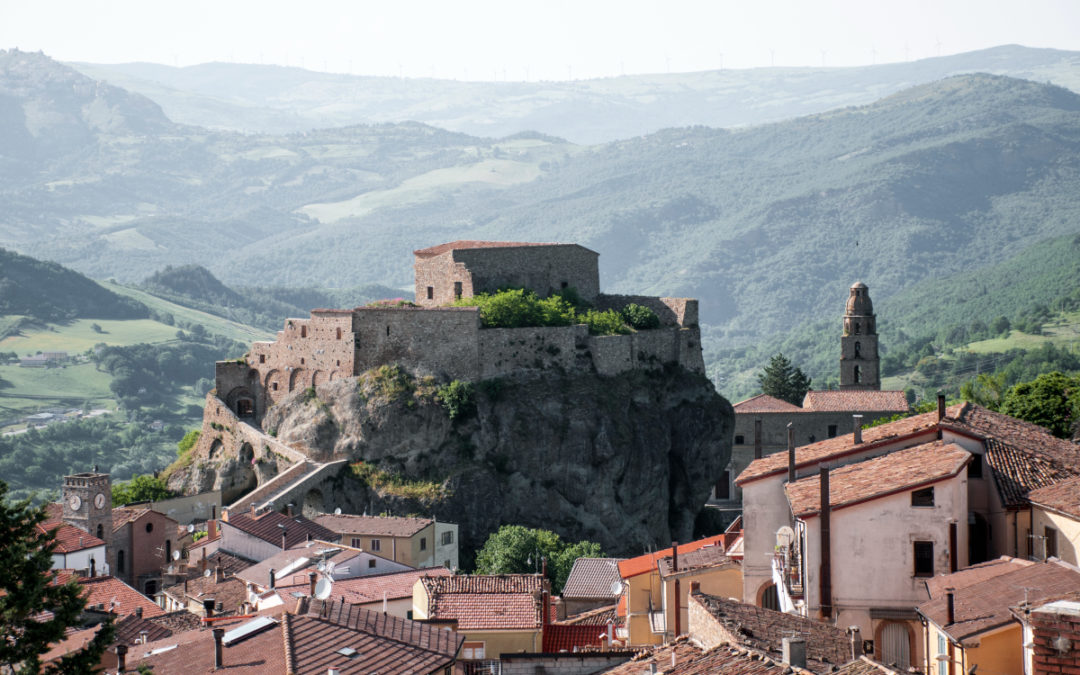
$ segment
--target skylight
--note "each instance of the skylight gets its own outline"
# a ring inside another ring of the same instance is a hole
[[[355,658],[359,655],[356,649],[349,647],[344,647],[335,652],[348,658]]]
[[[223,645],[230,646],[265,630],[277,624],[277,620],[270,617],[259,617],[238,627],[226,632],[223,637]]]

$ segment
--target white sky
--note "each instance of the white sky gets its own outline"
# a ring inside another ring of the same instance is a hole
[[[487,80],[575,79],[633,73],[781,66],[841,66],[900,61],[974,50],[1009,43],[1080,51],[1080,0],[505,0],[183,0],[0,0],[0,47],[40,51],[60,60],[105,63],[144,61],[183,66],[212,61],[269,63],[356,74]]]

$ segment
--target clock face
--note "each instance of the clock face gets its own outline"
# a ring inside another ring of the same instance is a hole
[[[103,493],[99,493],[95,496],[94,503],[95,507],[99,510],[104,508],[105,504],[105,497]]]
[[[69,499],[69,504],[72,510],[77,510],[81,507],[82,501],[81,503],[81,498],[77,495],[72,495]]]

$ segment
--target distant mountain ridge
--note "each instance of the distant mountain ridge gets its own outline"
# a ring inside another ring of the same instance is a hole
[[[625,76],[563,82],[488,82],[360,76],[307,71],[300,68],[246,64],[210,63],[180,68],[148,63],[110,64],[72,63],[80,72],[142,94],[156,101],[175,122],[248,133],[285,133],[356,124],[416,121],[476,136],[503,137],[529,129],[580,143],[599,143],[645,135],[664,128],[700,125],[732,127],[775,122],[846,106],[866,104],[900,90],[959,74],[983,72],[1052,83],[1080,92],[1080,53],[1006,45],[972,52],[908,62],[845,68],[766,68]]]

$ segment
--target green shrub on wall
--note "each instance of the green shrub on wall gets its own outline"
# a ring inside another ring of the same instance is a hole
[[[614,310],[598,311],[594,309],[584,309],[575,289],[569,289],[542,299],[528,289],[505,289],[492,294],[483,293],[454,301],[453,306],[470,306],[479,308],[483,328],[549,327],[566,326],[583,323],[589,326],[590,333],[597,335],[617,335],[631,332],[624,315]],[[633,304],[638,308],[633,315],[646,328],[659,326],[659,320],[653,311]]]
[[[623,308],[621,312],[622,316],[626,323],[636,330],[646,330],[656,328],[660,326],[660,320],[658,316],[651,308],[634,303],[630,303]]]
[[[455,380],[439,388],[436,395],[436,399],[447,412],[449,419],[453,421],[465,418],[475,412],[474,386],[470,383]]]

